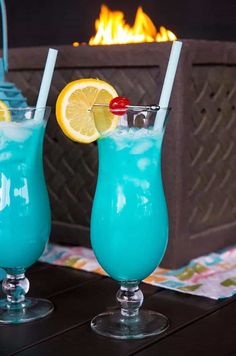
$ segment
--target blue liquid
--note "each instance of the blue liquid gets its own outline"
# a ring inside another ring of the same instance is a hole
[[[45,123],[33,124],[0,123],[0,127],[0,266],[4,268],[25,268],[33,264],[41,255],[48,240],[50,229],[50,210],[48,196],[44,179],[42,157],[42,146],[45,127]]]
[[[168,238],[168,217],[161,176],[161,138],[154,135],[152,131],[143,130],[143,135],[137,132],[120,132],[99,140],[99,174],[92,212],[91,227],[91,242],[96,256],[103,269],[113,278],[120,281],[141,280],[147,277],[159,264],[164,254]]]

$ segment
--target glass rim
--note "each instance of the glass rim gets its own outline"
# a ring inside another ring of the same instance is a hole
[[[47,106],[49,105],[42,107],[38,107],[38,108],[34,106],[20,107],[8,107],[5,109],[0,108],[0,112],[11,111],[33,111],[40,110],[51,109],[51,106]]]

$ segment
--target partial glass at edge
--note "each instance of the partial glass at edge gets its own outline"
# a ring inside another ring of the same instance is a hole
[[[139,287],[139,283],[151,274],[160,263],[166,250],[168,238],[168,216],[161,175],[161,150],[166,120],[169,109],[149,110],[138,107],[128,110],[126,115],[122,116],[117,127],[114,131],[103,133],[101,123],[102,111],[99,112],[99,123],[97,127],[102,136],[98,141],[99,155],[99,171],[96,191],[93,204],[91,222],[91,243],[96,256],[103,269],[121,285],[116,297],[121,309],[105,312],[93,318],[91,325],[92,329],[99,334],[119,339],[137,339],[159,334],[168,328],[168,319],[160,313],[140,308],[143,302],[143,295]],[[160,117],[164,118],[164,124],[159,131],[154,131],[154,121]],[[98,110],[105,110],[104,117],[105,118],[108,108],[95,108],[97,117]]]
[[[13,108],[8,110],[9,122],[0,122],[0,266],[6,270],[6,277],[1,285],[6,298],[0,300],[0,324],[17,324],[32,321],[44,317],[53,311],[53,305],[49,300],[34,298],[30,298],[25,296],[29,289],[29,282],[25,275],[26,269],[34,263],[42,254],[49,237],[51,225],[51,216],[48,195],[44,177],[42,156],[45,128],[50,112],[50,107],[36,109],[31,107],[27,108]],[[6,114],[0,111],[1,117]]]

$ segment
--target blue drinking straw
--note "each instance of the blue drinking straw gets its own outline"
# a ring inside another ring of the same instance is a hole
[[[41,84],[37,101],[36,106],[35,119],[39,119],[37,120],[43,119],[44,111],[42,110],[38,110],[36,109],[41,109],[45,107],[46,105],[50,87],[54,70],[55,65],[58,52],[58,50],[50,48],[48,52],[48,54]]]
[[[176,73],[178,63],[182,46],[182,42],[178,41],[174,41],[172,45],[171,51],[169,59],[165,77],[161,93],[159,105],[161,109],[164,108],[168,108],[170,98],[173,85]],[[165,110],[159,110],[157,113],[154,126],[154,130],[161,132],[163,128],[165,118],[166,114]]]

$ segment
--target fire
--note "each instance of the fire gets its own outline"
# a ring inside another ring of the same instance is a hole
[[[89,44],[92,45],[99,45],[122,44],[129,43],[152,42],[173,41],[177,39],[174,33],[162,26],[160,27],[159,32],[157,30],[151,19],[149,17],[142,9],[142,7],[138,7],[133,27],[125,22],[124,13],[120,11],[111,11],[106,5],[102,5],[101,8],[99,19],[96,20],[95,25],[96,31],[96,35],[90,39]]]

